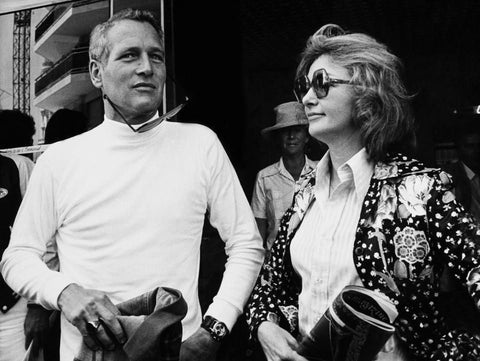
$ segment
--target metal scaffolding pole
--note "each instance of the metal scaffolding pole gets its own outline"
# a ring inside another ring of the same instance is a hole
[[[30,115],[30,26],[31,14],[30,10],[25,10],[14,13],[13,51],[13,108],[18,109]]]

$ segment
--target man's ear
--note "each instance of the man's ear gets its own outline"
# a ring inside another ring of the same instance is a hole
[[[103,83],[102,80],[102,71],[100,62],[96,60],[90,60],[89,67],[90,76],[92,83],[95,87],[99,89],[102,88]]]

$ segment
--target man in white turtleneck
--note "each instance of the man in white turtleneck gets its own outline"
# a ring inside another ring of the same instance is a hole
[[[184,124],[158,120],[157,110],[161,105],[165,76],[163,35],[153,15],[149,12],[128,9],[117,14],[93,30],[90,41],[90,73],[93,84],[103,92],[106,119],[102,124],[90,131],[53,145],[39,158],[13,229],[10,244],[1,261],[2,273],[8,284],[18,293],[47,308],[62,310],[61,360],[73,360],[83,340],[91,349],[112,349],[117,341],[123,343],[126,337],[116,317],[117,310],[114,305],[160,286],[180,289],[188,305],[188,312],[183,321],[182,360],[210,360],[223,338],[234,325],[252,289],[263,260],[262,242],[249,206],[234,169],[216,135],[206,127],[196,124]],[[201,236],[205,213],[208,209],[210,223],[218,230],[224,242],[228,258],[220,289],[202,319],[197,295]],[[51,236],[56,238],[61,272],[50,271],[40,259]]]

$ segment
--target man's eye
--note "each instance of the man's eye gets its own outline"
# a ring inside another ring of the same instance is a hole
[[[164,59],[163,55],[159,54],[152,54],[151,57],[153,60],[160,62],[163,62],[164,60]]]
[[[122,58],[125,59],[132,59],[136,57],[137,56],[133,53],[124,53],[126,54],[122,55]]]

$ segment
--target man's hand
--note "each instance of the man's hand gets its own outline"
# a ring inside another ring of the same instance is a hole
[[[298,346],[298,344],[294,337],[273,322],[265,321],[260,324],[257,331],[257,336],[267,359],[267,361],[306,361],[308,360],[301,356],[295,351]]]
[[[32,342],[31,354],[35,357],[37,357],[40,349],[44,347],[46,340],[48,336],[49,328],[49,318],[51,311],[45,309],[41,306],[36,304],[29,304],[24,324],[25,342],[25,349],[27,349]]]
[[[220,345],[220,342],[214,340],[211,336],[209,332],[203,328],[199,328],[195,333],[182,343],[180,353],[180,361],[189,361],[193,360],[198,361],[211,361],[215,360],[215,356],[218,349]]]
[[[70,284],[61,293],[58,299],[58,305],[67,320],[75,326],[80,331],[87,346],[93,350],[102,349],[113,350],[118,343],[122,344],[126,342],[126,336],[122,327],[116,317],[120,313],[105,293],[96,290],[86,289],[76,284]],[[98,324],[98,327],[93,325]]]

